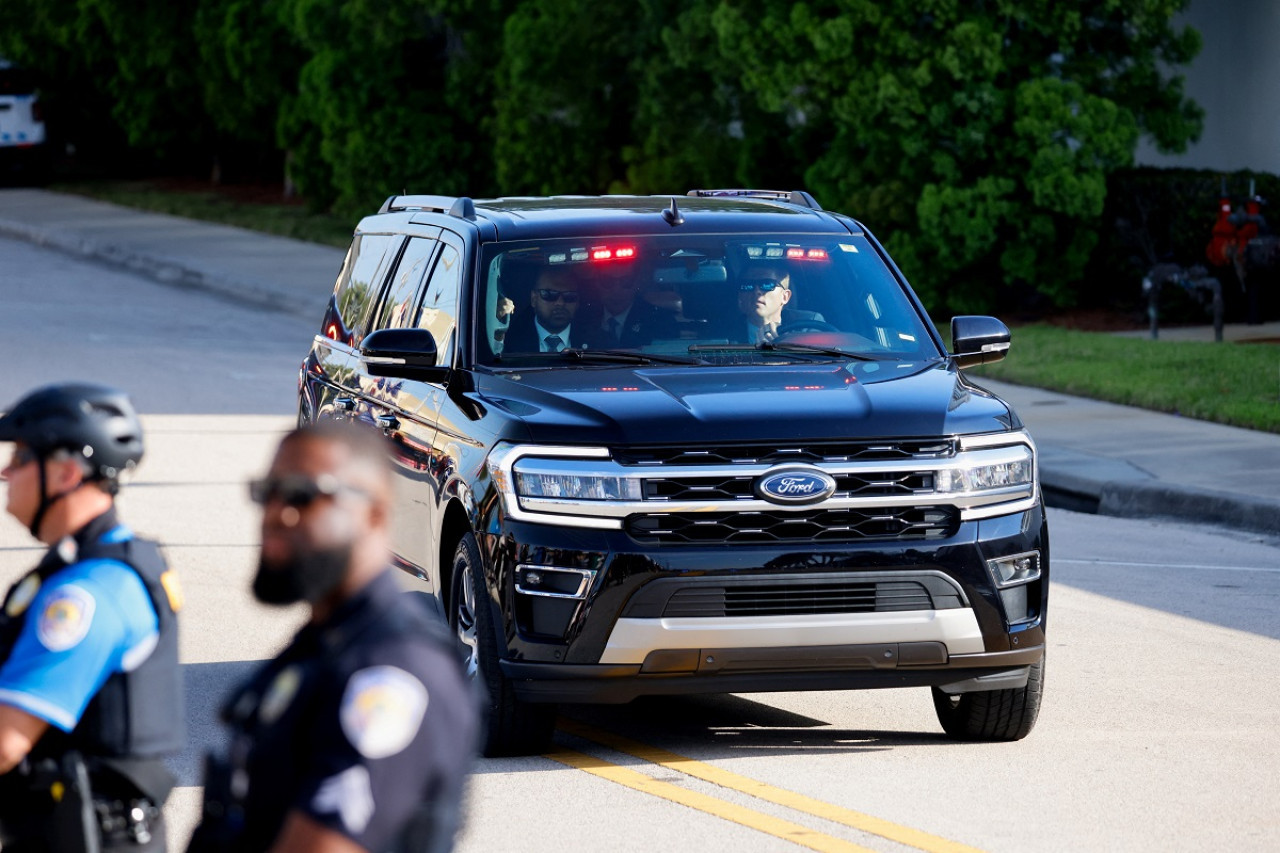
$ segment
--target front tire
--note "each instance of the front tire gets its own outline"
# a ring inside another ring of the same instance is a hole
[[[951,695],[932,687],[933,700],[938,719],[944,730],[952,738],[969,741],[1009,741],[1020,740],[1029,734],[1037,719],[1043,692],[1044,658],[1031,667],[1025,687]]]
[[[550,743],[556,720],[556,705],[521,702],[516,696],[513,684],[501,673],[498,650],[498,632],[483,575],[479,550],[473,534],[467,533],[460,542],[455,552],[451,582],[450,607],[450,625],[466,653],[463,663],[468,677],[481,678],[488,695],[483,752],[486,757],[535,754],[545,751]]]

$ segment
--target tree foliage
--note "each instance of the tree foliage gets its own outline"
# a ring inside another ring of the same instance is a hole
[[[1165,149],[1178,149],[1198,132],[1200,112],[1182,94],[1181,81],[1160,76],[1157,63],[1187,63],[1198,48],[1198,36],[1192,31],[1174,32],[1168,22],[1181,0],[1087,0],[1071,4],[1034,0],[969,3],[958,0],[817,0],[807,3],[762,0],[746,4],[716,3],[712,18],[723,56],[740,67],[743,88],[766,110],[787,116],[789,125],[824,141],[811,149],[806,183],[828,205],[853,212],[878,231],[928,301],[944,301],[960,309],[986,308],[1003,289],[1037,290],[1059,305],[1072,302],[1072,289],[1098,239],[1096,227],[1105,201],[1106,175],[1130,163],[1140,133],[1150,133]]]
[[[650,0],[203,0],[176,4],[147,0],[6,0],[0,7],[0,52],[47,72],[52,97],[106,119],[141,150],[248,151],[287,162],[290,176],[314,205],[356,213],[403,189],[437,193],[670,192],[697,186],[736,185],[810,189],[825,205],[860,217],[882,237],[927,301],[975,311],[1011,295],[1069,304],[1099,236],[1109,176],[1129,164],[1142,135],[1176,152],[1197,135],[1202,112],[1186,98],[1176,70],[1198,51],[1198,34],[1170,24],[1187,0]]]

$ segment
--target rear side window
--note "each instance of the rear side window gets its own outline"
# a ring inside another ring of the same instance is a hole
[[[398,250],[402,238],[394,235],[357,235],[354,239],[336,283],[330,307],[340,328],[333,329],[327,317],[325,332],[330,337],[356,346],[367,327],[372,306],[376,303],[381,283]]]
[[[426,288],[415,319],[415,325],[431,332],[436,341],[442,364],[452,363],[457,317],[458,296],[461,284],[462,257],[459,248],[448,241],[441,243],[441,252]]]
[[[413,303],[434,254],[437,241],[429,238],[415,237],[409,240],[390,285],[376,328],[402,328],[413,324]]]

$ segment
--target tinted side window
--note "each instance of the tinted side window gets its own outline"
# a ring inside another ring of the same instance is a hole
[[[424,293],[418,312],[415,325],[431,331],[436,341],[441,364],[451,364],[453,358],[459,289],[461,281],[462,256],[459,245],[442,238],[440,255]]]
[[[349,333],[353,345],[357,344],[361,332],[366,328],[371,307],[377,298],[379,286],[389,264],[393,260],[401,238],[393,235],[357,235],[353,241],[335,286],[333,301],[342,324]]]
[[[411,325],[414,300],[438,244],[435,239],[415,237],[410,239],[402,255],[382,306],[376,328],[401,328]]]

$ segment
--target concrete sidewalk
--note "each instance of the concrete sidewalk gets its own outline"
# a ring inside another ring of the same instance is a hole
[[[1013,404],[1039,445],[1042,480],[1050,506],[1131,517],[1166,517],[1225,526],[1280,537],[1280,435],[1250,431],[1004,383],[982,382]],[[342,250],[233,228],[137,211],[69,195],[29,189],[0,190],[0,233],[132,270],[169,284],[210,290],[272,309],[315,319],[344,258]]]
[[[316,319],[319,315],[317,309],[333,286],[345,254],[343,250],[241,229],[130,209],[77,196],[34,189],[0,189],[0,233],[134,271],[168,284],[197,288],[227,295],[261,307]]]

